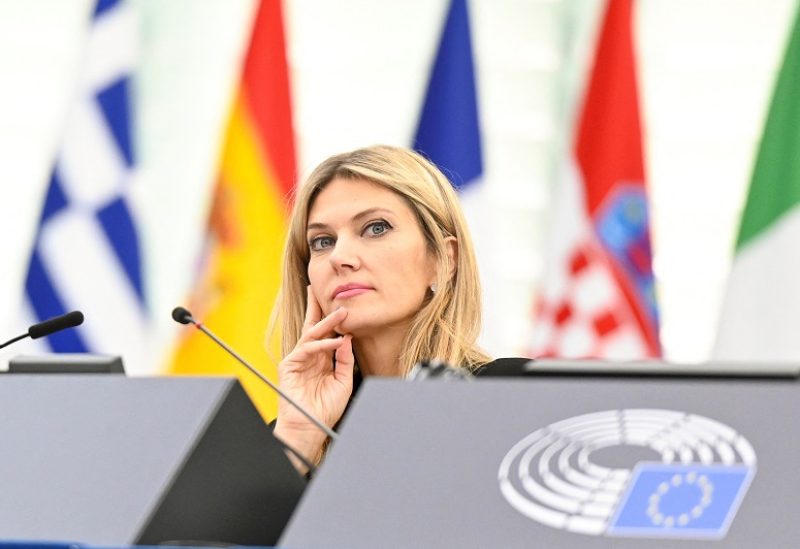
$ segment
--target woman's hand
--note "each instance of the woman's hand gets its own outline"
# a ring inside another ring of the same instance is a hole
[[[310,287],[308,289],[306,314],[301,336],[295,347],[278,365],[280,388],[306,410],[329,427],[333,427],[342,416],[353,390],[354,357],[352,350],[352,335],[337,336],[335,329],[347,317],[347,311],[342,308],[336,309],[324,318],[319,304]],[[274,434],[313,463],[317,463],[321,457],[326,435],[304,415],[287,402],[279,399],[278,416]],[[306,467],[290,454],[294,464],[302,473]]]

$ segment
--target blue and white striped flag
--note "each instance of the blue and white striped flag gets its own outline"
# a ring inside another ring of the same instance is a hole
[[[483,327],[479,343],[491,354],[503,353],[502,314],[498,307],[499,301],[492,297],[494,287],[491,282],[497,279],[491,271],[493,263],[490,258],[491,243],[487,229],[489,212],[487,205],[488,194],[483,180],[484,168],[474,62],[467,0],[451,0],[438,50],[435,57],[413,147],[432,161],[444,172],[459,191],[460,201],[467,220],[474,243],[483,285]]]
[[[137,226],[128,195],[135,167],[131,122],[130,79],[136,56],[136,18],[131,6],[125,0],[98,0],[92,16],[84,63],[67,119],[62,143],[49,184],[26,280],[26,291],[29,309],[38,321],[76,308],[85,312],[86,322],[80,329],[63,331],[48,338],[49,347],[58,352],[101,352],[122,355],[128,369],[137,370],[144,350],[146,320],[142,265]]]

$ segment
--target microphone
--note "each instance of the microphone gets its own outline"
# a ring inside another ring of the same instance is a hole
[[[33,325],[28,328],[28,332],[11,339],[0,345],[0,349],[29,336],[32,340],[47,336],[64,329],[75,327],[83,323],[84,319],[82,312],[76,310],[56,317],[51,318]]]
[[[296,402],[279,388],[260,372],[252,366],[208,329],[201,323],[196,321],[188,310],[180,306],[173,309],[172,314],[172,319],[181,324],[192,324],[198,329],[204,333],[266,384],[282,398],[284,399],[313,423],[329,437],[334,441],[338,440],[338,435],[331,429]]]
[[[177,322],[183,324],[189,324],[193,322],[193,318],[188,310],[183,307],[178,306],[174,308],[171,314],[172,318]]]
[[[76,310],[44,321],[30,326],[28,330],[28,335],[33,339],[37,339],[67,328],[75,327],[83,323],[84,319],[82,312]]]

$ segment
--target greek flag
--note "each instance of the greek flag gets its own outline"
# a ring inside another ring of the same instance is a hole
[[[48,337],[49,346],[56,352],[101,352],[122,355],[127,367],[135,364],[142,351],[145,320],[145,297],[139,236],[129,194],[135,165],[131,127],[130,94],[130,74],[134,66],[136,22],[131,6],[123,0],[98,0],[93,13],[84,61],[65,125],[63,139],[48,187],[26,278],[26,296],[31,314],[40,320],[78,308],[85,313],[86,322],[80,329],[66,330]]]

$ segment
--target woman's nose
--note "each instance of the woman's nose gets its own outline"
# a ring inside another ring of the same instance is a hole
[[[360,263],[357,240],[353,237],[341,236],[337,239],[332,251],[328,256],[334,268],[344,268],[359,269]]]

